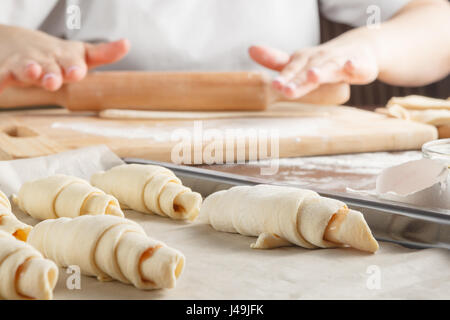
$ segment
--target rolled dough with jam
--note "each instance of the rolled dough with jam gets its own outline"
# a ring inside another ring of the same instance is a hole
[[[56,284],[58,277],[58,269],[54,262],[43,258],[42,254],[25,242],[18,240],[8,233],[0,230],[0,298],[4,299],[25,300],[32,300],[36,299],[43,300],[48,300],[53,298],[53,290]]]
[[[46,220],[37,224],[29,234],[28,243],[37,249],[46,257],[52,260],[60,267],[75,265],[79,266],[82,273],[89,276],[94,276],[101,281],[109,281],[114,279],[124,283],[131,284],[140,289],[147,289],[170,288],[174,287],[177,279],[183,270],[185,258],[180,252],[167,246],[163,243],[148,237],[142,227],[136,223],[127,219],[109,215],[86,215],[71,219],[65,218]]]
[[[59,217],[68,217],[72,218],[82,215],[102,215],[107,214],[122,217],[124,216],[119,203],[114,197],[92,186],[86,181],[76,177],[68,176],[59,174],[25,183],[20,190],[18,196],[13,196],[13,200],[21,210],[33,217],[40,220],[51,219],[55,219]]]
[[[24,223],[17,219],[17,218],[13,213],[11,209],[11,205],[6,195],[0,190],[0,230],[8,233],[12,235],[17,239],[22,241],[26,241],[28,235],[32,228],[32,227]]]
[[[327,248],[345,246],[350,246],[356,249],[373,253],[378,250],[378,245],[361,213],[350,209],[341,201],[323,197],[313,191],[289,187],[266,185],[259,185],[255,186],[238,186],[212,194],[205,199],[201,209],[201,216],[205,216],[214,229],[225,232],[238,233],[248,236],[254,236],[258,237],[252,248],[267,249],[290,245],[295,245],[307,248]]]
[[[169,217],[173,219],[194,220],[198,215],[202,199],[200,194],[196,192],[192,192],[190,188],[183,186],[181,181],[175,175],[172,171],[163,167],[154,165],[125,164],[113,168],[107,171],[94,174],[91,178],[91,184],[114,196],[118,199],[123,208],[129,208],[143,213],[156,214]]]

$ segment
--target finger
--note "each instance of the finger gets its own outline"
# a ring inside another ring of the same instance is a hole
[[[308,55],[304,52],[298,52],[291,56],[290,62],[284,67],[279,76],[274,79],[273,83],[273,87],[281,91],[288,91],[292,89],[293,84],[289,82],[294,78],[296,74],[298,74],[307,63],[308,61]]]
[[[307,66],[309,74],[314,74],[314,77],[309,77],[309,81],[314,81],[318,83],[336,83],[344,81],[347,81],[347,76],[343,71],[345,63],[345,59],[335,58],[330,58],[322,62],[313,62]]]
[[[1,73],[0,74],[0,94],[5,88],[15,86],[21,87],[26,86],[28,85],[19,81],[15,80],[15,79],[12,73],[8,71],[9,72]]]
[[[284,95],[288,98],[293,99],[298,98],[314,90],[320,86],[319,72],[316,68],[312,67],[306,70],[307,71],[302,70],[291,79],[290,82],[285,85],[282,91]]]
[[[42,72],[42,67],[36,62],[32,60],[27,60],[16,63],[12,67],[11,73],[14,79],[25,84],[32,84],[36,82],[41,76]]]
[[[283,90],[286,97],[291,98],[299,98],[318,88],[321,84],[330,83],[335,83],[347,81],[347,76],[343,73],[344,64],[343,59],[332,57],[319,56],[310,60],[303,70],[298,73]]]
[[[51,62],[41,63],[43,69],[42,76],[40,80],[40,85],[45,89],[51,91],[55,91],[59,89],[62,85],[63,83],[62,72],[60,66],[55,62],[57,61],[53,61]]]
[[[353,84],[366,84],[375,80],[378,75],[378,70],[376,62],[372,62],[360,63],[357,58],[337,57],[328,57],[330,56],[319,59],[315,59],[307,64],[309,68],[313,67],[317,71],[318,77],[318,81],[321,83],[335,83],[343,81]]]
[[[95,45],[91,44],[85,44],[86,52],[86,61],[89,68],[95,67],[99,65],[113,63],[121,59],[128,53],[130,46],[129,40],[124,39],[113,42],[103,43]]]
[[[378,76],[379,71],[376,63],[366,63],[364,64],[360,63],[355,59],[348,59],[344,64],[342,71],[348,82],[354,84],[366,84],[371,82],[375,80]]]
[[[267,68],[277,71],[281,71],[286,65],[289,62],[290,58],[289,54],[286,53],[277,49],[261,46],[251,46],[249,49],[249,54],[252,59],[259,64]]]
[[[342,82],[341,83],[325,84],[320,85],[319,87],[298,99],[297,101],[304,103],[322,104],[337,105],[347,102],[350,97],[350,85],[346,83]]]
[[[296,99],[307,94],[308,93],[314,90],[320,86],[320,82],[312,82],[308,81],[307,77],[303,75],[301,76],[293,79],[284,87],[282,91],[285,96],[290,99]]]
[[[1,92],[8,86],[11,81],[12,77],[11,73],[8,71],[0,71],[0,92]]]
[[[64,82],[74,82],[82,80],[86,76],[87,72],[87,66],[84,60],[80,57],[65,57],[57,59],[63,72],[63,78]]]

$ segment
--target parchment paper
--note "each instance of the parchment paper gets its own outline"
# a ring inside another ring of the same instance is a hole
[[[81,289],[68,289],[66,282],[71,279],[65,269],[60,269],[59,281],[55,291],[55,299],[266,299],[432,299],[450,299],[450,253],[443,249],[433,249],[415,250],[384,242],[380,243],[380,249],[375,255],[358,252],[352,249],[332,249],[310,250],[297,247],[282,248],[270,250],[255,250],[248,247],[256,239],[235,234],[217,232],[200,220],[193,223],[170,220],[166,218],[127,211],[126,216],[142,225],[149,236],[160,240],[184,253],[186,257],[186,266],[174,289],[150,291],[142,291],[115,281],[102,283],[91,277],[81,276]],[[81,149],[47,157],[23,160],[0,162],[0,188],[9,195],[18,191],[24,181],[57,173],[71,174],[87,179],[96,171],[108,169],[123,162],[104,146]],[[37,221],[14,208],[16,215],[25,222],[34,225]]]

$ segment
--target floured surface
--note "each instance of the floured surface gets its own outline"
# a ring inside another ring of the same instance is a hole
[[[247,164],[237,164],[206,166],[201,166],[205,168],[240,175],[261,178],[273,182],[291,185],[303,188],[308,188],[318,191],[337,193],[347,196],[362,196],[367,199],[383,203],[384,200],[377,195],[376,188],[377,176],[385,169],[411,161],[422,159],[422,153],[418,151],[407,151],[403,152],[380,152],[327,156],[301,157],[281,159],[253,161]],[[405,203],[411,203],[426,210],[431,208],[444,209],[450,214],[450,208],[445,200],[436,201],[432,198],[422,198],[413,202],[404,200],[396,197],[395,201]],[[261,175],[261,170],[265,168],[277,168],[277,172],[272,175]],[[446,182],[450,184],[450,175]],[[395,199],[385,199],[393,201]]]
[[[245,165],[239,164],[204,166],[204,168],[225,172],[268,179],[274,181],[286,183],[307,188],[319,189],[337,192],[346,192],[350,189],[359,190],[371,190],[375,189],[376,177],[383,169],[409,161],[421,159],[423,155],[418,151],[407,151],[403,152],[381,152],[326,156],[287,158],[288,159],[254,161]],[[266,168],[272,166],[278,165],[278,171],[275,175],[261,176],[260,168]]]
[[[174,289],[144,292],[118,282],[110,282],[102,283],[93,278],[81,276],[81,290],[69,290],[66,285],[69,275],[64,269],[60,269],[60,278],[54,293],[56,299],[255,299],[376,299],[380,298],[393,299],[450,299],[450,256],[448,251],[441,249],[412,250],[386,242],[380,242],[380,249],[375,255],[363,253],[350,249],[334,249],[310,250],[296,247],[267,250],[254,250],[249,247],[256,238],[214,231],[210,226],[203,223],[201,218],[195,223],[172,221],[166,218],[127,211],[126,216],[141,225],[149,236],[156,238],[181,251],[186,257],[186,266]],[[45,167],[50,174],[57,173],[75,174],[83,178],[92,174],[94,170],[103,170],[120,163],[120,159],[103,148],[95,148],[72,153],[63,163],[59,161],[61,156],[35,160],[27,160],[32,162],[19,162],[38,171]],[[16,163],[8,163],[9,171],[0,171],[0,187],[9,186],[8,193],[17,192],[17,185],[28,176],[37,174],[30,168],[27,174],[19,171],[24,167]],[[34,225],[37,221],[14,208],[18,218],[27,223]],[[374,270],[379,271],[379,290],[374,285]],[[6,167],[6,162],[0,162],[0,168]]]
[[[171,143],[174,130],[181,130],[192,131],[194,127],[192,123],[171,124],[155,124],[155,126],[135,125],[131,123],[120,126],[112,126],[106,123],[62,122],[55,122],[51,124],[51,128],[70,130],[84,134],[90,134],[110,138],[143,139],[152,139],[158,142],[162,142]],[[305,136],[317,136],[333,124],[331,120],[326,118],[309,117],[294,119],[269,119],[263,118],[259,119],[235,119],[230,123],[223,123],[223,121],[213,120],[203,123],[206,129],[233,130],[245,129],[252,129],[279,130],[280,137]],[[329,136],[324,136],[323,139],[328,140]]]
[[[239,145],[243,145],[245,149],[252,150],[258,141],[269,146],[251,154],[247,151],[246,159],[264,159],[271,156],[281,158],[312,155],[321,155],[381,151],[389,151],[419,149],[422,144],[437,137],[437,130],[432,126],[387,117],[376,113],[343,106],[330,106],[304,105],[296,103],[275,104],[265,112],[270,113],[275,110],[294,112],[296,116],[288,117],[262,117],[257,114],[252,118],[246,117],[231,119],[208,119],[136,120],[102,119],[91,113],[69,113],[65,110],[17,112],[3,112],[0,121],[0,159],[18,158],[11,154],[11,149],[16,149],[19,141],[24,142],[24,146],[14,152],[26,158],[27,152],[26,141],[35,146],[38,142],[36,138],[28,140],[2,133],[13,124],[31,129],[57,146],[53,149],[66,150],[99,144],[105,144],[121,157],[132,157],[152,160],[190,164],[194,162],[186,158],[173,160],[172,151],[181,144],[185,154],[203,149],[202,158],[196,159],[195,164],[210,163],[211,153],[204,151],[213,145],[215,150],[223,150],[223,159],[236,158],[236,154],[229,155]],[[277,147],[279,152],[271,154]],[[42,145],[42,150],[49,150]]]

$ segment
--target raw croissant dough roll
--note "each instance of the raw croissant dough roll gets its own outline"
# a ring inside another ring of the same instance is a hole
[[[6,195],[1,191],[0,192],[0,207],[6,208],[6,209],[11,211],[11,205]]]
[[[91,177],[91,184],[116,197],[124,208],[130,208],[137,211],[145,213],[155,213],[162,216],[167,216],[174,219],[187,219],[192,220],[197,217],[202,200],[201,195],[182,185],[181,181],[177,178],[173,172],[161,166],[148,165],[130,164],[115,167],[106,172],[102,172],[95,174]]]
[[[76,217],[82,215],[101,215],[105,214],[123,217],[119,202],[113,196],[105,194],[102,190],[93,187],[87,181],[74,177],[59,174],[45,178],[25,183],[21,188],[18,196],[13,196],[13,200],[19,207],[23,211],[35,218],[40,220],[53,219],[60,217]]]
[[[11,206],[9,201],[5,194],[0,190],[0,231],[3,231],[13,235],[17,239],[22,241],[26,241],[28,235],[32,228],[32,227],[18,220],[11,210]]]
[[[43,258],[41,253],[25,242],[17,240],[7,232],[0,231],[0,298],[7,299],[52,299],[53,295],[53,290],[56,284],[58,277],[58,268],[52,261]]]
[[[44,256],[53,260],[58,266],[65,267],[72,265],[78,265],[84,275],[96,276],[101,282],[115,279],[125,283],[130,283],[140,289],[172,288],[176,285],[176,280],[181,273],[184,265],[184,256],[176,250],[166,246],[161,242],[149,238],[141,227],[136,223],[130,220],[108,215],[91,216],[87,215],[72,219],[62,218],[42,221],[34,227],[28,238],[28,242],[40,251]]]
[[[265,249],[295,244],[307,248],[326,248],[347,245],[363,251],[374,252],[378,249],[378,243],[373,237],[370,230],[361,213],[348,209],[346,205],[340,201],[323,197],[313,191],[287,187],[264,185],[250,186],[240,186],[214,193],[206,198],[201,209],[201,214],[207,216],[210,224],[217,230],[227,232],[238,233],[249,236],[258,236],[257,241],[250,247]]]

